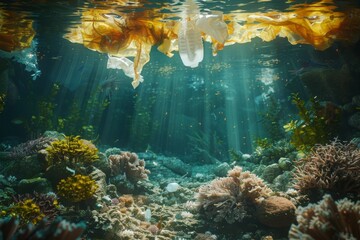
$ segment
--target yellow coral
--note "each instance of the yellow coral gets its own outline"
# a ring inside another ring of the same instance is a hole
[[[74,168],[80,167],[82,165],[89,165],[95,161],[99,158],[97,154],[98,150],[93,144],[86,140],[80,139],[80,136],[66,136],[64,139],[60,140],[53,141],[50,146],[46,148],[47,154],[46,160],[49,167],[63,165],[61,166],[66,166]]]
[[[35,224],[42,220],[45,216],[45,214],[41,212],[41,210],[39,206],[32,200],[34,199],[24,199],[26,200],[21,201],[10,207],[9,211],[8,211],[10,216],[15,217],[19,217],[22,224],[26,224],[30,222],[34,224]]]
[[[94,194],[98,188],[98,186],[95,181],[88,176],[77,174],[79,175],[72,176],[65,179],[63,179],[57,184],[58,195],[64,198],[69,201],[74,202],[78,202],[91,198]]]

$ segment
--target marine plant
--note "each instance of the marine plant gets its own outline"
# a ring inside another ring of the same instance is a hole
[[[84,166],[87,166],[91,164],[99,158],[98,153],[98,149],[90,142],[86,140],[80,138],[80,136],[65,136],[65,138],[60,140],[56,140],[51,143],[46,149],[47,154],[46,159],[48,168],[53,167],[57,167],[59,166],[72,168],[76,170]]]
[[[4,110],[5,104],[6,94],[0,94],[0,113]]]
[[[55,99],[59,91],[60,87],[58,84],[54,83],[51,88],[49,94],[37,100],[37,96],[32,96],[35,100],[35,109],[32,111],[35,112],[26,123],[26,128],[32,138],[35,138],[39,136],[47,130],[55,129],[54,118],[54,112],[57,105],[55,103]],[[33,102],[33,99],[28,101]]]
[[[239,162],[243,159],[242,158],[241,152],[239,152],[232,148],[233,149],[229,149],[230,162]]]
[[[83,99],[76,98],[77,96],[71,96],[72,103],[66,111],[63,111],[67,113],[58,118],[56,131],[63,132],[69,135],[80,135],[85,138],[93,141],[98,138],[99,127],[101,127],[101,117],[104,112],[109,106],[110,102],[102,99],[101,96],[101,87],[89,90],[86,93],[88,101],[84,102],[83,103]]]
[[[284,127],[285,131],[291,133],[291,144],[295,146],[297,150],[304,151],[308,151],[316,144],[322,144],[326,143],[335,136],[338,125],[340,118],[341,110],[332,104],[327,104],[324,106],[322,106],[316,97],[311,98],[309,107],[307,107],[305,101],[299,97],[299,93],[295,93],[291,95],[292,102],[296,107],[298,111],[297,115],[299,119],[295,120],[292,119],[289,123],[285,124]]]
[[[40,221],[45,217],[49,220],[53,220],[58,214],[59,210],[59,205],[58,200],[55,194],[46,194],[38,193],[34,192],[33,194],[17,195],[13,197],[14,204],[12,204],[9,208],[5,210],[5,215],[19,218],[22,225],[24,224],[31,223],[36,224]]]
[[[360,196],[360,150],[354,143],[342,143],[338,141],[334,141],[325,145],[316,145],[312,151],[303,158],[295,162],[296,166],[294,174],[294,187],[304,194],[306,194],[312,199],[321,196],[325,193],[331,194],[333,198],[337,199],[353,195],[355,198]]]
[[[300,240],[304,239],[311,240],[322,240],[337,239],[341,240],[360,239],[359,223],[360,221],[360,201],[354,202],[351,201],[346,198],[335,202],[330,195],[325,195],[319,203],[315,204],[310,204],[305,207],[299,207],[296,212],[297,216],[297,224],[293,224],[289,232],[289,240]]]
[[[272,144],[270,139],[266,138],[258,138],[256,139],[255,140],[256,148],[259,148],[263,149],[270,148]]]
[[[150,140],[151,134],[153,130],[154,124],[152,120],[153,118],[153,109],[155,102],[154,97],[156,93],[147,93],[151,94],[144,98],[137,96],[135,103],[135,112],[137,113],[134,117],[132,126],[131,131],[131,145],[136,149],[145,149]]]
[[[284,132],[281,125],[282,120],[283,116],[281,105],[279,101],[272,95],[270,95],[268,100],[267,101],[267,107],[265,112],[261,112],[259,113],[261,122],[264,130],[267,134],[267,137],[271,137],[271,139],[264,137],[266,138],[257,138],[260,139],[267,139],[268,142],[271,143],[271,141],[277,141],[283,138],[284,136]]]
[[[27,239],[38,240],[59,240],[57,239],[75,240],[79,239],[85,229],[86,225],[83,223],[74,224],[60,218],[56,219],[55,221],[51,221],[47,219],[44,219],[35,226],[32,224],[28,224],[25,226],[21,226],[19,219],[13,218],[8,217],[0,219],[0,236],[4,239],[23,240]]]
[[[71,176],[61,180],[58,184],[57,187],[57,192],[59,196],[67,200],[68,201],[76,203],[79,202],[86,200],[92,197],[95,193],[98,188],[98,186],[96,182],[91,177],[84,175],[76,174],[78,175]]]

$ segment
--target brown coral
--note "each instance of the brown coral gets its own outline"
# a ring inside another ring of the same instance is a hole
[[[131,182],[135,183],[139,181],[139,180],[143,180],[148,179],[148,175],[150,172],[149,170],[145,169],[145,161],[141,159],[139,159],[136,153],[126,152],[121,152],[121,154],[115,155],[110,155],[109,158],[108,158],[111,170],[111,175],[114,176],[121,174],[125,174],[126,178],[127,179]]]
[[[360,239],[360,202],[352,202],[345,198],[345,199],[334,202],[330,195],[325,195],[322,201],[317,204],[310,204],[306,207],[297,209],[297,219],[298,223],[297,225],[293,224],[289,232],[289,239],[293,240],[300,239],[314,240],[343,239]]]
[[[332,143],[325,145],[319,145],[306,157],[296,162],[296,167],[294,175],[294,187],[303,193],[307,194],[311,197],[316,196],[322,196],[322,192],[330,193],[333,197],[338,198],[345,197],[345,195],[350,193],[356,195],[360,195],[360,177],[359,173],[360,169],[360,150],[352,143],[345,144],[334,140]]]
[[[249,211],[253,210],[256,204],[263,198],[270,196],[272,191],[255,175],[247,171],[243,172],[241,167],[236,167],[228,172],[228,177],[216,179],[209,184],[200,187],[197,197],[198,202],[201,209],[204,214],[216,222],[219,222],[224,220],[230,224],[236,221],[241,222],[245,217],[249,215]]]

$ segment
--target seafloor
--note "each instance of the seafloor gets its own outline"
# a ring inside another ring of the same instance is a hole
[[[258,148],[253,154],[233,154],[230,162],[215,162],[211,164],[195,164],[187,163],[176,157],[160,155],[150,151],[135,153],[122,149],[97,146],[86,140],[53,132],[46,132],[42,137],[19,145],[1,154],[0,201],[2,219],[0,225],[1,239],[22,239],[21,234],[38,234],[36,239],[81,239],[113,239],[360,239],[359,223],[360,217],[360,205],[359,201],[360,185],[359,173],[360,161],[359,139],[355,139],[350,143],[343,143],[336,140],[328,144],[318,145],[305,155],[282,139],[265,149]],[[19,219],[11,221],[11,217]],[[34,228],[31,223],[39,227]]]

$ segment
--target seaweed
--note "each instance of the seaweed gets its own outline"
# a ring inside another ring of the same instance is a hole
[[[309,151],[316,144],[323,144],[327,143],[336,136],[340,118],[341,110],[333,104],[327,103],[324,105],[320,104],[316,97],[310,98],[309,105],[307,107],[304,100],[300,98],[298,92],[291,95],[292,102],[296,107],[298,111],[298,119],[294,120],[293,119],[288,123],[283,126],[286,132],[291,133],[291,143],[297,150],[304,151]]]

